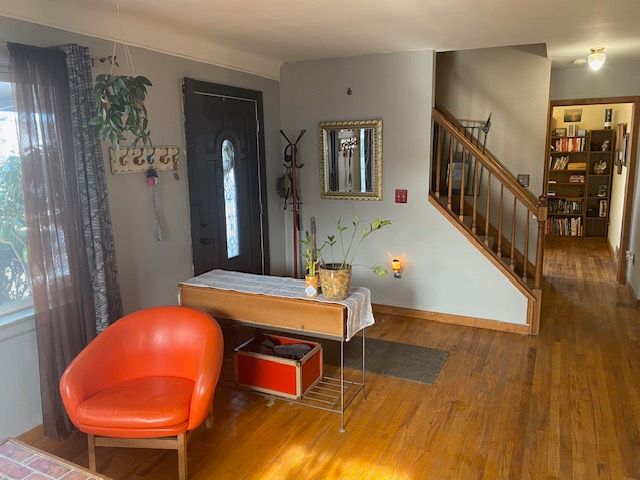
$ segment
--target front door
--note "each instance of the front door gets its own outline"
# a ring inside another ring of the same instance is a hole
[[[262,96],[260,92],[213,84],[185,78],[184,86],[188,168],[194,274],[198,275],[216,268],[237,271],[263,274],[268,273],[264,161],[263,157],[262,114]]]

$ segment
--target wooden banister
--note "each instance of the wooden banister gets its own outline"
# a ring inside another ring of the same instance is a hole
[[[438,109],[433,109],[433,119],[452,136],[460,145],[467,150],[497,179],[513,194],[518,197],[518,200],[530,211],[536,215],[538,202],[535,196],[525,188],[518,183],[516,177],[512,174],[492,156],[488,152],[484,152],[470,139],[462,132],[443,114]]]
[[[547,198],[543,196],[536,198],[529,190],[518,183],[516,177],[489,152],[472,131],[446,113],[434,108],[432,115],[436,132],[430,194],[429,198],[475,243],[478,247],[529,298],[528,321],[531,333],[537,333],[542,295],[541,287],[543,274],[544,240],[547,217]],[[531,219],[537,222],[537,228],[530,228]],[[529,250],[535,245],[535,253]]]

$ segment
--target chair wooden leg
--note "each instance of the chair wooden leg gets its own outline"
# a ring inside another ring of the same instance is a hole
[[[89,470],[94,471],[92,472],[97,472],[96,460],[95,441],[95,437],[91,434],[87,434],[88,442],[88,452],[89,466]]]
[[[212,429],[214,425],[213,405],[212,405],[207,416],[205,423],[207,429]]]
[[[178,435],[178,468],[179,480],[187,480],[187,445],[186,432]]]

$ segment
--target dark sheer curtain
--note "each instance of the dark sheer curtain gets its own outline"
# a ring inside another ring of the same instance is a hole
[[[365,179],[366,183],[365,187],[367,192],[373,191],[373,171],[372,173],[374,159],[372,154],[373,152],[373,129],[364,129],[364,146],[365,170]]]
[[[329,191],[339,191],[339,164],[340,150],[338,146],[338,132],[335,130],[329,130],[329,141],[328,152],[329,156],[327,160],[328,163]]]
[[[39,359],[44,427],[46,435],[58,437],[70,431],[71,425],[65,413],[59,393],[59,379],[67,365],[96,334],[95,310],[83,231],[78,194],[78,181],[75,163],[68,79],[64,52],[56,49],[45,49],[9,43],[11,67],[15,89],[26,218],[29,262],[32,281]]]

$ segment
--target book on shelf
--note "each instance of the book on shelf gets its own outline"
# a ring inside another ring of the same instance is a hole
[[[582,217],[566,218],[558,218],[552,217],[547,219],[546,226],[546,233],[559,236],[582,236],[583,232]]]
[[[557,152],[565,153],[576,152],[581,152],[585,151],[586,143],[586,137],[562,137],[560,138],[556,138],[552,145],[553,149]]]
[[[573,174],[575,175],[571,175],[569,179],[569,183],[576,184],[584,184],[585,182],[585,175],[581,174]]]
[[[577,215],[582,214],[583,208],[583,200],[569,200],[561,198],[554,198],[549,200],[548,209],[549,215],[557,214],[564,215]]]

